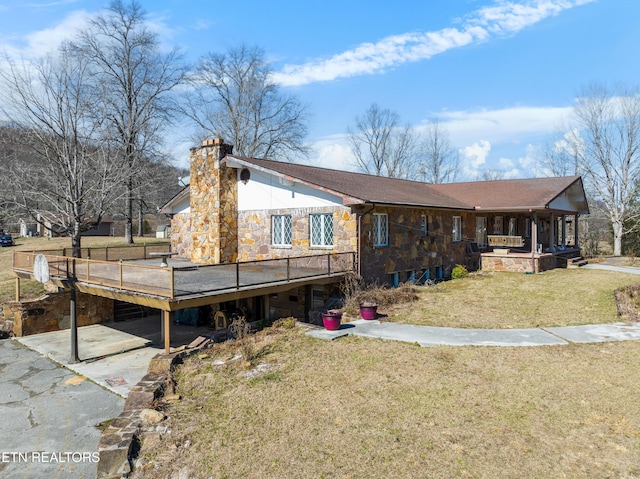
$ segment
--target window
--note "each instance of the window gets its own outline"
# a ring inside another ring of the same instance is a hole
[[[292,228],[292,221],[290,215],[272,215],[272,244],[276,246],[291,246]]]
[[[421,215],[421,228],[422,236],[427,236],[428,232],[428,219],[427,215]]]
[[[501,216],[496,216],[495,218],[494,216],[493,229],[493,235],[503,235],[503,217]]]
[[[529,238],[530,236],[531,238],[531,220],[530,218],[526,218],[525,223],[525,237]]]
[[[333,246],[333,214],[310,214],[310,240],[311,246]]]
[[[372,227],[373,240],[374,246],[388,246],[388,218],[387,214],[383,213],[374,213],[372,219],[373,222]]]
[[[462,226],[461,217],[459,216],[454,216],[453,219],[453,229],[452,231],[453,241],[456,242],[462,241]]]
[[[509,221],[509,236],[517,236],[517,230],[518,232],[517,223],[517,218],[510,218]]]

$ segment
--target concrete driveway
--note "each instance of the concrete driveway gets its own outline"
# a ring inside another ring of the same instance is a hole
[[[94,478],[96,473],[97,446],[101,433],[96,424],[119,415],[124,405],[124,399],[113,393],[43,357],[39,354],[9,339],[0,340],[0,477],[9,479],[72,478]]]

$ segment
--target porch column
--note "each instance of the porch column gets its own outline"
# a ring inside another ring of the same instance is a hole
[[[554,214],[552,212],[550,222],[550,250],[552,253],[556,252],[557,235],[556,230],[557,230],[556,223],[556,219]]]
[[[538,268],[536,266],[536,258],[535,260],[537,249],[538,226],[537,223],[537,213],[534,213],[531,223],[531,253],[532,269],[535,274]]]
[[[579,216],[577,213],[574,217],[574,245],[576,248],[580,248],[579,241]]]
[[[563,250],[566,249],[566,215],[563,214],[561,218],[562,220],[562,248]]]

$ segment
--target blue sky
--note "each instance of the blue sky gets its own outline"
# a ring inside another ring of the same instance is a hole
[[[474,179],[485,170],[499,170],[506,178],[541,175],[540,166],[535,163],[536,150],[551,133],[570,121],[572,103],[583,87],[592,82],[640,85],[640,64],[637,51],[640,44],[640,2],[635,0],[430,0],[395,2],[346,1],[301,2],[297,1],[245,1],[227,2],[171,0],[140,1],[166,44],[180,46],[190,62],[209,51],[220,52],[243,43],[262,46],[271,62],[284,91],[296,93],[311,108],[312,116],[308,139],[314,147],[309,163],[328,167],[352,169],[344,132],[373,102],[397,112],[402,120],[417,127],[436,118],[447,128],[460,155],[465,179]],[[0,48],[15,56],[34,57],[44,53],[73,32],[107,3],[102,1],[64,0],[56,1],[0,0]],[[168,146],[184,165],[189,151],[185,138],[174,137]]]

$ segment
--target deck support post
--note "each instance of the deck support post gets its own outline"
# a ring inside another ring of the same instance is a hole
[[[72,283],[70,291],[70,323],[71,341],[71,345],[70,364],[75,364],[80,362],[78,354],[78,339],[77,334],[78,330],[77,321],[77,302],[75,285]]]
[[[171,311],[162,310],[163,326],[163,330],[162,330],[164,342],[165,354],[170,354],[170,317]]]
[[[268,320],[270,315],[270,300],[269,295],[263,295],[263,296],[264,318],[262,319]]]
[[[21,278],[17,277],[15,279],[15,301],[19,302],[20,300],[20,279]]]

